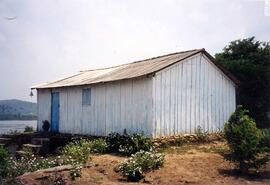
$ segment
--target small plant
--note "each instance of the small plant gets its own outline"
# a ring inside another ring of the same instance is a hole
[[[97,139],[90,142],[90,151],[93,153],[105,153],[107,150],[107,144],[105,140],[103,139]]]
[[[140,151],[133,155],[128,159],[119,164],[119,168],[118,166],[120,173],[121,171],[122,175],[128,178],[128,180],[135,181],[137,181],[143,178],[145,172],[151,171],[152,170],[157,169],[163,165],[164,161],[164,155],[151,152],[144,151]]]
[[[93,144],[97,144],[98,143],[93,143],[86,139],[84,139],[80,138],[82,139],[77,139],[72,142],[68,144],[63,148],[62,153],[65,159],[66,160],[64,160],[66,164],[71,164],[72,166],[72,168],[70,172],[71,177],[73,180],[77,177],[80,177],[81,175],[81,170],[88,159],[90,154],[92,151],[91,146],[93,146]]]
[[[34,131],[33,127],[29,126],[26,126],[24,130],[25,133],[29,132],[33,132]]]
[[[84,167],[80,164],[75,164],[77,165],[73,165],[71,170],[70,171],[70,175],[72,180],[75,180],[76,177],[81,177],[81,169]]]
[[[149,138],[148,138],[142,134],[134,134],[130,135],[125,132],[122,135],[118,133],[111,133],[106,139],[107,144],[108,146],[108,150],[111,152],[118,152],[123,155],[130,155],[135,153],[141,150],[148,151],[152,151],[154,148],[154,146],[151,139]]]
[[[89,140],[85,139],[77,139],[68,144],[63,148],[62,153],[66,159],[69,164],[72,163],[76,164],[77,163],[85,164],[85,163],[89,157],[89,156],[91,152],[91,143]]]
[[[225,159],[234,162],[237,166],[243,173],[247,173],[250,168],[258,169],[269,161],[269,154],[266,153],[269,151],[269,146],[265,146],[265,144],[263,144],[264,140],[263,134],[261,130],[256,127],[256,123],[247,115],[248,111],[242,108],[242,106],[238,106],[235,112],[231,116],[227,123],[225,125],[224,130],[226,139],[228,143],[230,149],[229,153],[225,155]]]
[[[198,126],[195,130],[195,134],[198,142],[202,142],[201,143],[209,141],[208,140],[208,131],[202,131],[204,130],[200,127],[202,126]]]
[[[7,150],[2,146],[0,144],[0,178],[6,176],[8,165],[9,154]]]

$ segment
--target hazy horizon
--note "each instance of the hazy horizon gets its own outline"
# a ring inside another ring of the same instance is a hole
[[[36,95],[31,99],[29,95],[31,86],[53,80],[73,74],[80,70],[117,65],[147,58],[189,49],[204,48],[213,55],[221,51],[230,41],[255,36],[258,41],[270,41],[270,12],[267,13],[266,1],[260,0],[219,0],[208,0],[202,1],[196,0],[188,1],[178,0],[160,1],[156,0],[146,1],[141,0],[131,1],[119,0],[115,1],[101,0],[97,1],[53,0],[42,1],[38,0],[1,0],[0,5],[0,84],[1,85],[0,100],[9,99],[17,99],[36,102]]]

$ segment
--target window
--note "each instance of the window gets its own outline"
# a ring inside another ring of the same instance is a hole
[[[91,88],[85,88],[87,89],[83,89],[82,94],[82,105],[89,106],[91,105]]]

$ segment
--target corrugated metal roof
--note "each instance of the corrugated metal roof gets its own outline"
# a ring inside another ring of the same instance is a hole
[[[32,87],[32,89],[51,88],[63,87],[76,86],[92,84],[104,82],[107,82],[134,78],[151,74],[161,70],[175,63],[185,59],[200,52],[204,51],[204,49],[196,49],[194,50],[184,51],[161,56],[143,60],[130,63],[108,68],[81,71],[81,72],[72,76],[51,82],[38,85]]]

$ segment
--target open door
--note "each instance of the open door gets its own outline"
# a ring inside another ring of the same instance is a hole
[[[52,100],[51,105],[51,131],[54,132],[59,132],[59,106],[60,108],[59,99],[59,92],[52,92],[51,97],[51,102]]]

